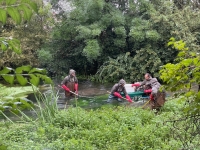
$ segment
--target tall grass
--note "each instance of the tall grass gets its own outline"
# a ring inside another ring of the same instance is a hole
[[[59,97],[58,94],[58,92],[55,92],[54,88],[51,86],[50,85],[50,90],[46,91],[48,92],[42,93],[38,90],[37,91],[34,89],[37,89],[33,87],[33,91],[37,102],[37,105],[35,105],[39,108],[36,110],[34,109],[37,116],[37,119],[42,122],[47,122],[52,123],[53,119],[54,118],[56,113],[58,113],[57,101]]]
[[[50,88],[47,92],[43,93],[38,90],[33,84],[32,86],[33,92],[35,96],[35,98],[37,102],[38,103],[33,105],[37,107],[32,108],[33,112],[37,115],[35,117],[27,115],[27,114],[17,108],[16,109],[19,114],[10,110],[8,110],[20,120],[16,122],[33,122],[33,123],[37,120],[41,122],[47,122],[51,123],[53,118],[54,118],[56,113],[58,113],[57,101],[59,97],[58,94],[58,92],[56,93],[53,87],[50,84]],[[0,112],[5,118],[7,120],[12,123],[14,123],[6,114],[1,111]]]

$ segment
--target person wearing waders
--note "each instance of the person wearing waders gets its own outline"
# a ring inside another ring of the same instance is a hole
[[[72,96],[75,94],[69,92],[71,91],[77,94],[78,94],[78,80],[75,74],[75,70],[71,69],[69,71],[69,75],[65,77],[63,81],[61,83],[62,88],[65,90],[65,96],[67,97]]]
[[[132,87],[135,86],[137,87],[145,85],[146,87],[150,87],[150,89],[144,90],[144,93],[148,94],[146,95],[150,95],[149,97],[151,98],[149,99],[155,102],[157,94],[161,85],[158,81],[157,78],[152,78],[150,74],[148,73],[146,73],[144,77],[145,77],[145,80],[141,83],[132,84]]]
[[[126,84],[125,80],[122,79],[112,87],[111,92],[108,98],[107,102],[109,103],[113,100],[111,99],[116,99],[117,101],[122,102],[122,97],[120,93],[126,94],[125,95],[125,96],[127,100],[127,101],[132,102],[132,101],[129,95],[128,95],[126,90],[124,86]]]

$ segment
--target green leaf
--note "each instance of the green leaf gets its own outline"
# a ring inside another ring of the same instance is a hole
[[[187,97],[194,96],[195,93],[192,91],[188,91],[190,92],[185,93],[186,98]]]
[[[23,72],[24,71],[29,72],[31,68],[31,66],[29,65],[27,66],[23,66],[16,68],[15,73],[18,73],[19,74]]]
[[[10,5],[15,4],[16,0],[6,0],[6,5]]]
[[[191,59],[185,59],[180,63],[186,66],[187,68],[187,66],[192,65],[190,64],[194,61]]]
[[[20,54],[21,54],[20,41],[16,39],[13,39],[8,41],[9,48],[13,50],[15,53]]]
[[[181,57],[185,56],[186,52],[185,54],[185,51],[182,51],[178,53],[178,56]]]
[[[21,22],[21,17],[19,11],[18,12],[17,8],[12,7],[8,7],[7,10],[8,13],[14,21],[18,24],[22,23]]]
[[[24,4],[28,5],[27,4],[31,7],[29,8],[33,8],[31,9],[34,10],[37,14],[38,10],[37,4],[29,0],[21,0],[22,5],[23,4]]]
[[[1,48],[3,51],[7,50],[7,45],[4,43],[1,44]]]
[[[16,75],[17,80],[20,84],[21,85],[23,86],[27,84],[28,82],[28,80],[21,75]]]
[[[29,8],[24,4],[23,4],[18,7],[20,11],[21,9],[23,11],[24,19],[30,21],[32,14],[33,14],[30,8]]]
[[[1,150],[7,150],[7,146],[1,144],[0,147]],[[0,109],[1,111],[1,107]],[[4,110],[4,109],[3,108],[3,110]]]
[[[35,76],[36,75],[31,74],[30,77],[31,77],[30,81],[33,85],[37,86],[39,84],[40,78]]]
[[[2,74],[6,74],[12,71],[13,69],[8,67],[4,67],[4,69],[0,71],[0,76]]]
[[[14,82],[14,80],[15,76],[13,75],[2,75],[2,76],[6,82],[10,83],[11,84],[15,83]]]
[[[46,84],[52,84],[52,82],[51,78],[48,77],[48,76],[40,74],[35,74],[42,79]]]
[[[38,11],[37,4],[31,1],[30,0],[29,4],[33,10],[37,13]]]
[[[169,40],[173,42],[175,42],[175,38],[173,37],[172,36]]]
[[[198,57],[193,59],[194,65],[197,65],[199,61],[199,58]]]
[[[0,21],[4,24],[5,24],[7,19],[7,15],[5,10],[0,8]]]
[[[29,74],[32,73],[39,73],[46,74],[47,73],[45,69],[38,68],[34,68],[30,70]]]

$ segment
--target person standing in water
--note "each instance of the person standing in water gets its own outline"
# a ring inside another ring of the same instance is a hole
[[[77,94],[78,94],[78,79],[77,79],[75,70],[71,69],[69,71],[69,75],[65,77],[63,81],[61,83],[62,88],[65,89],[65,95],[66,97],[73,96],[73,95],[74,94],[69,92],[71,91]]]
[[[150,88],[145,90],[144,89],[144,93],[151,95],[149,96],[151,100],[155,100],[157,96],[157,94],[161,85],[158,81],[157,78],[152,78],[152,76],[148,73],[146,73],[144,77],[145,79],[142,83],[138,83],[132,84],[132,88],[133,86],[137,86],[136,87],[145,85],[146,86]]]
[[[121,93],[125,94],[127,101],[132,102],[132,101],[129,95],[128,95],[126,90],[124,86],[126,83],[124,79],[122,79],[112,87],[111,92],[108,98],[107,102],[111,102],[113,100],[111,99],[116,99],[117,101],[122,102],[122,97],[120,93]]]

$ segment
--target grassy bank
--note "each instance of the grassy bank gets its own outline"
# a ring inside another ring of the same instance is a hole
[[[166,103],[161,112],[156,113],[152,111],[139,108],[122,106],[110,107],[103,107],[94,111],[95,110],[85,110],[81,108],[70,108],[67,110],[56,111],[50,121],[39,118],[37,120],[27,121],[22,123],[18,122],[13,123],[6,121],[2,121],[0,124],[0,149],[17,150],[68,150],[97,150],[101,149],[110,150],[146,150],[144,149],[153,150],[163,149],[170,150],[175,150],[185,148],[187,148],[199,150],[198,143],[200,139],[198,136],[194,136],[190,134],[190,130],[185,133],[184,126],[188,125],[187,120],[177,122],[172,120],[177,120],[184,117],[182,113],[183,102],[176,100],[171,100]],[[190,140],[191,136],[195,138],[191,142]],[[183,144],[183,138],[188,145]],[[173,126],[176,125],[176,128]],[[192,124],[191,119],[190,122]]]

